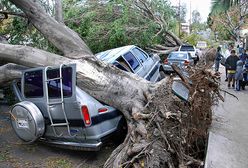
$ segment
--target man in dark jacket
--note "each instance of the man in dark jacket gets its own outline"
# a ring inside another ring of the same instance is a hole
[[[226,62],[225,62],[228,73],[228,88],[230,88],[230,85],[232,81],[232,85],[233,89],[235,86],[235,77],[237,62],[239,59],[239,58],[236,54],[235,50],[233,50],[232,49],[231,54],[226,60]]]
[[[221,47],[219,47],[221,46],[217,47],[217,50],[215,58],[215,72],[218,72],[219,70],[219,68],[220,62],[223,56],[222,56],[220,52],[221,52]]]

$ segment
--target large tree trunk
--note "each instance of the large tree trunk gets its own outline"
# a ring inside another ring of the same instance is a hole
[[[62,0],[55,0],[55,20],[61,23],[64,23],[63,14]]]
[[[0,44],[0,62],[9,62],[23,65],[29,67],[54,65],[75,63],[77,66],[77,85],[85,91],[97,99],[106,103],[120,110],[124,115],[127,120],[128,128],[128,134],[125,140],[112,154],[106,163],[104,167],[177,167],[186,164],[202,164],[198,160],[189,155],[193,148],[188,143],[192,144],[200,137],[205,137],[207,133],[207,129],[209,125],[209,116],[211,119],[211,105],[213,97],[213,92],[217,90],[213,79],[210,72],[201,69],[192,75],[197,77],[192,79],[193,83],[197,83],[191,86],[187,84],[193,96],[191,102],[197,103],[201,106],[190,105],[181,101],[171,94],[171,80],[165,79],[158,83],[154,84],[143,79],[134,74],[124,72],[110,65],[97,60],[86,45],[75,32],[64,25],[58,22],[45,13],[39,5],[36,0],[9,0],[23,11],[38,30],[65,55],[61,56],[41,50],[30,47],[5,44]],[[208,84],[203,86],[199,84],[204,82]],[[13,79],[17,76],[13,74]],[[202,79],[200,75],[204,75]],[[0,82],[4,82],[3,78]],[[1,68],[6,69],[6,67]],[[192,101],[197,100],[197,102]]]
[[[27,68],[25,67],[11,63],[8,64],[6,64],[2,66],[0,66],[0,86],[4,86],[9,84],[7,83],[10,82],[14,79],[16,79],[20,78],[22,74],[22,70],[24,70]]]

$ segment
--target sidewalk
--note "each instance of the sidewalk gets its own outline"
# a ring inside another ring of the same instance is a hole
[[[223,89],[237,96],[239,100],[238,100],[232,96],[225,94],[225,102],[220,102],[218,106],[214,108],[213,122],[210,130],[208,146],[207,154],[205,164],[205,168],[248,168],[248,85],[245,91],[236,91],[233,89],[227,89],[227,82],[224,82],[225,78],[224,68],[222,65],[220,71],[222,74],[221,79],[222,89]]]

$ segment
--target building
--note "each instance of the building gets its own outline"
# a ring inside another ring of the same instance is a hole
[[[187,33],[185,34],[190,34],[190,24],[188,23],[181,23],[181,28],[182,32]]]

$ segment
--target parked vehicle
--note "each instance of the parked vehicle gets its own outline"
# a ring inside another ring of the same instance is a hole
[[[188,53],[190,53],[192,58],[194,59],[194,63],[196,64],[198,60],[199,62],[199,55],[197,54],[195,46],[187,44],[182,45],[180,46],[178,51],[190,52]]]
[[[170,73],[174,71],[173,70],[171,66],[173,64],[174,64],[182,68],[184,68],[186,66],[192,66],[194,65],[194,61],[193,58],[192,58],[190,53],[186,52],[177,51],[175,52],[171,52],[168,57],[164,60],[164,69],[166,73]]]
[[[113,49],[109,50],[96,54],[97,57],[105,62],[114,64],[117,67],[125,71],[131,72],[136,74],[143,78],[148,80],[149,81],[155,82],[159,80],[162,77],[163,73],[163,67],[161,63],[160,62],[160,58],[157,54],[152,54],[150,55],[138,47],[133,45],[128,45],[130,46],[126,46]]]
[[[196,47],[196,48],[201,49],[206,49],[207,47],[207,42],[205,41],[198,41]]]
[[[47,143],[66,148],[95,151],[99,150],[106,139],[111,135],[123,131],[122,127],[125,126],[125,120],[120,111],[97,100],[89,95],[81,89],[76,86],[76,65],[62,65],[58,67],[41,67],[23,70],[22,79],[13,81],[13,89],[19,103],[15,104],[11,111],[11,121],[13,129],[19,138],[28,143],[32,143],[38,139]],[[120,69],[134,73],[150,81],[157,81],[160,77],[159,71],[162,65],[159,63],[160,59],[157,55],[149,56],[146,52],[135,46],[126,46],[97,54],[98,58],[108,63],[112,63]],[[116,137],[125,135],[125,132]]]

